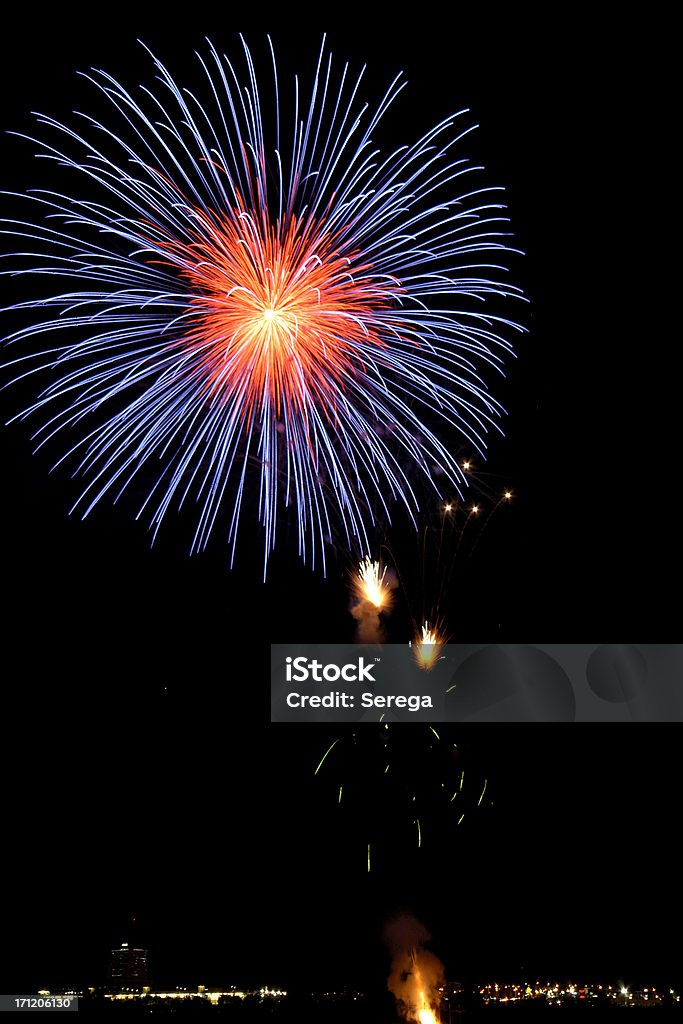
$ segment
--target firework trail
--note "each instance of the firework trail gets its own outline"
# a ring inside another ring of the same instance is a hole
[[[394,864],[399,855],[411,858],[414,851],[431,850],[464,823],[491,805],[489,781],[474,764],[465,771],[463,750],[453,740],[450,730],[419,723],[373,725],[366,722],[333,738],[325,746],[312,770],[326,799],[334,804],[345,833],[358,830],[362,843],[364,861],[367,846],[367,872],[379,871],[389,849]]]
[[[415,663],[430,671],[441,660],[443,647],[458,625],[457,616],[453,616],[454,603],[448,595],[454,577],[458,575],[460,590],[463,584],[463,570],[478,548],[484,533],[500,509],[513,503],[516,497],[510,486],[501,490],[489,486],[476,474],[470,486],[476,489],[479,495],[476,501],[465,503],[453,498],[444,502],[438,509],[422,516],[425,526],[418,534],[417,567],[411,570],[404,557],[401,567],[401,581],[414,623],[412,646]],[[463,460],[462,467],[469,477],[473,476],[471,460]],[[444,613],[448,608],[452,621],[447,621]]]
[[[150,519],[154,538],[170,510],[196,505],[192,552],[204,549],[218,524],[234,555],[240,521],[247,517],[263,524],[264,566],[276,543],[279,518],[291,507],[300,557],[325,569],[325,544],[337,531],[355,551],[369,551],[368,532],[398,502],[414,517],[419,505],[416,478],[462,491],[465,475],[453,454],[453,436],[483,454],[486,433],[502,411],[488,389],[487,374],[500,369],[517,324],[493,310],[521,291],[506,282],[507,220],[496,189],[477,186],[460,144],[472,127],[460,112],[443,120],[414,143],[385,154],[373,142],[379,123],[406,84],[397,76],[375,108],[360,101],[361,80],[345,67],[337,74],[323,42],[308,96],[295,78],[292,119],[280,115],[288,105],[272,47],[262,82],[244,40],[244,73],[210,44],[200,60],[205,101],[179,86],[155,57],[156,83],[132,93],[103,70],[85,76],[109,104],[109,116],[100,121],[78,112],[72,125],[38,114],[40,154],[69,178],[61,190],[40,189],[20,198],[30,206],[25,216],[4,220],[4,232],[20,239],[7,272],[56,283],[44,293],[9,307],[27,312],[31,321],[6,339],[18,352],[9,361],[14,380],[36,376],[37,398],[16,418],[35,417],[37,447],[60,438],[64,460],[87,482],[74,507],[84,518],[100,500],[143,488],[136,515]]]

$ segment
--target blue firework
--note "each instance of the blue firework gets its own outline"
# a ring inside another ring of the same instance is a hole
[[[501,367],[519,325],[504,315],[503,300],[523,297],[507,280],[508,222],[497,189],[479,185],[461,144],[471,128],[463,110],[437,124],[416,142],[385,153],[373,142],[382,118],[406,84],[399,74],[374,108],[360,101],[362,76],[335,70],[324,41],[307,97],[294,80],[292,117],[281,116],[281,89],[272,45],[263,87],[244,40],[244,76],[210,44],[202,58],[203,98],[181,88],[154,56],[155,82],[132,93],[102,70],[84,76],[105,96],[110,116],[101,120],[79,113],[71,126],[38,114],[40,155],[64,168],[72,183],[68,191],[35,190],[23,197],[30,209],[22,219],[4,220],[5,232],[22,239],[6,273],[36,275],[49,283],[45,294],[10,306],[27,312],[28,323],[10,335],[12,377],[36,379],[36,399],[18,416],[33,418],[37,447],[58,438],[64,462],[85,482],[74,508],[84,517],[104,498],[144,489],[135,513],[150,520],[154,536],[168,513],[188,504],[197,510],[191,551],[203,550],[215,529],[224,534],[233,553],[246,508],[263,526],[265,564],[275,545],[279,517],[294,518],[301,557],[324,567],[326,540],[341,535],[348,546],[367,553],[376,520],[387,521],[398,502],[414,517],[425,497],[446,485],[460,491],[466,482],[454,452],[465,442],[483,454],[487,431],[498,424],[501,408],[489,391],[489,377]]]

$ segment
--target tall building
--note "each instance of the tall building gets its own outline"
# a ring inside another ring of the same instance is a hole
[[[112,987],[119,989],[141,989],[148,984],[149,970],[149,955],[148,950],[131,946],[128,942],[122,942],[119,948],[112,950],[109,968],[109,977],[112,983]]]

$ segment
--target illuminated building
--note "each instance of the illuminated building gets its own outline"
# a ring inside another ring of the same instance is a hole
[[[149,955],[148,950],[131,946],[128,942],[122,942],[119,948],[112,950],[109,968],[109,976],[112,988],[119,989],[140,990],[147,985],[149,973]]]

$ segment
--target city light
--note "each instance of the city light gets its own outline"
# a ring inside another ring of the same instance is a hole
[[[233,988],[227,989],[208,989],[203,984],[194,989],[178,988],[171,990],[152,991],[149,987],[142,990],[126,990],[118,992],[104,992],[104,999],[117,1002],[124,1001],[186,1001],[195,999],[207,1001],[213,1005],[217,1005],[222,999],[236,999],[243,1001],[248,999],[269,1000],[279,1000],[287,997],[287,991],[268,986],[263,986],[256,990],[245,990]]]
[[[479,986],[477,991],[484,1005],[512,1003],[533,1000],[544,1000],[548,1006],[560,1006],[580,1004],[606,1004],[615,1007],[679,1005],[681,996],[673,989],[669,989],[666,998],[655,987],[646,987],[633,990],[621,983],[617,987],[601,983],[585,984],[579,985],[573,982],[534,982],[501,984],[493,981]]]
[[[614,986],[603,982],[545,981],[528,979],[516,982],[491,981],[478,985],[474,991],[484,1007],[534,1002],[551,1007],[586,1005],[620,1007],[653,1007],[680,1006],[681,996],[673,987],[660,990],[652,986],[635,988],[620,983]],[[137,987],[132,986],[117,990],[90,987],[82,990],[52,990],[42,987],[36,994],[42,997],[77,997],[84,1000],[97,996],[116,1004],[145,1003],[152,1009],[153,1004],[201,1003],[216,1006],[225,1005],[231,1000],[271,1003],[286,999],[288,990],[266,985],[253,989],[235,987],[215,988],[199,985],[195,987],[152,990],[149,986]],[[311,999],[316,1002],[363,1000],[365,994],[353,988],[312,992]],[[443,1015],[434,1013],[424,992],[420,992],[416,1013],[416,1024],[436,1024]],[[458,1003],[466,993],[460,982],[448,982],[433,991],[448,1004]]]

